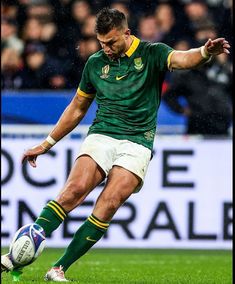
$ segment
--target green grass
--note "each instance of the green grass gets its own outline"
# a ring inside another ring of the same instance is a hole
[[[201,284],[232,284],[232,251],[190,250],[169,250],[113,249],[93,249],[74,264],[70,268],[66,273],[66,277],[74,283],[87,284],[145,284]],[[46,249],[36,262],[25,268],[19,283],[45,283],[43,279],[44,275],[53,262],[60,256],[63,250],[59,249]],[[12,279],[10,274],[2,273],[2,283],[7,284],[12,283]]]

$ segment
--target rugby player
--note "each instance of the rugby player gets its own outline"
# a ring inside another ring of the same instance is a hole
[[[98,198],[91,214],[76,232],[71,242],[61,257],[46,274],[45,280],[59,282],[68,281],[64,274],[72,264],[88,251],[106,232],[115,213],[131,194],[141,189],[151,156],[156,128],[156,118],[161,98],[161,90],[166,70],[185,69],[195,68],[207,62],[211,57],[224,53],[229,54],[229,44],[225,38],[209,39],[203,46],[185,51],[175,50],[163,43],[156,43],[144,42],[131,34],[125,15],[121,12],[115,9],[104,8],[97,14],[96,25],[97,38],[101,45],[102,49],[89,57],[84,69],[81,81],[74,97],[63,113],[55,126],[46,139],[40,144],[24,152],[22,162],[28,161],[32,167],[36,167],[36,160],[38,156],[44,154],[53,146],[77,126],[86,113],[94,98],[98,105],[96,116],[82,145],[79,153],[64,187],[55,199],[46,204],[40,215],[35,222],[42,226],[47,236],[57,229],[71,211],[80,205],[91,191],[98,185],[107,178],[104,188]],[[14,268],[8,254],[2,256],[2,269],[8,271]]]

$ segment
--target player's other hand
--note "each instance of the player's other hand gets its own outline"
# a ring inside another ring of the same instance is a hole
[[[36,163],[37,156],[41,155],[46,153],[49,149],[46,148],[40,144],[35,146],[30,149],[27,150],[23,155],[22,159],[22,163],[25,163],[23,162],[28,161],[31,166],[35,168],[37,166]]]
[[[218,55],[223,53],[227,54],[231,53],[229,51],[230,46],[227,40],[224,39],[226,38],[219,38],[212,40],[213,39],[209,39],[205,44],[205,52],[209,55],[214,55],[212,56]]]

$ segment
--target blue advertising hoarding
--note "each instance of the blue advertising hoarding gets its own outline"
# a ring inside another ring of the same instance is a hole
[[[58,119],[75,94],[75,91],[52,91],[45,90],[41,91],[2,91],[2,124],[52,124],[56,123]],[[184,127],[186,122],[185,118],[172,112],[162,100],[159,110],[158,117],[158,128],[163,125],[176,126],[180,126]],[[94,119],[97,107],[96,103],[94,101],[80,124],[90,125]]]

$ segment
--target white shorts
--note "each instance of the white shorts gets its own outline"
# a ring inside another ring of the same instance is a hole
[[[139,191],[143,185],[144,178],[148,167],[151,156],[151,150],[139,144],[132,142],[128,140],[121,140],[110,137],[105,135],[97,134],[89,134],[85,139],[81,147],[78,157],[85,155],[89,155],[102,169],[107,177],[112,167],[116,165],[124,168],[138,176],[141,180],[141,182],[136,189],[135,192]]]

